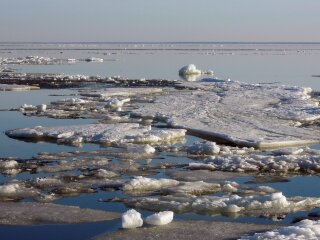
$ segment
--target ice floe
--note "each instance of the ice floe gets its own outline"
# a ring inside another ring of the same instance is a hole
[[[272,85],[246,84],[233,81],[226,81],[222,82],[212,82],[209,84],[217,90],[182,91],[170,92],[170,94],[157,96],[155,102],[142,104],[134,111],[135,115],[156,119],[174,127],[187,129],[192,134],[206,138],[211,138],[239,145],[251,147],[262,148],[282,147],[286,146],[319,143],[320,139],[312,128],[295,127],[296,121],[301,122],[312,121],[320,118],[320,109],[317,101],[309,97],[310,89],[298,87],[291,87]],[[199,86],[203,85],[200,81]]]
[[[158,190],[162,188],[171,186],[175,186],[179,184],[179,181],[174,180],[170,179],[155,179],[147,178],[140,176],[138,176],[136,177],[125,184],[123,188],[124,191],[143,191]]]
[[[98,91],[81,91],[80,94],[81,96],[92,97],[96,97],[107,98],[117,96],[128,96],[143,95],[150,94],[161,93],[163,89],[159,88],[106,88],[106,89]]]
[[[107,221],[115,219],[120,217],[120,214],[115,212],[110,212],[98,210],[81,208],[74,206],[66,206],[57,204],[45,203],[17,202],[0,202],[0,223],[8,225],[23,225],[46,224],[70,224],[88,222],[92,222]]]
[[[311,151],[307,149],[286,149],[282,151],[280,150],[272,151],[268,154],[263,152],[250,153],[239,155],[231,153],[227,154],[211,156],[206,158],[201,162],[197,162],[189,163],[189,168],[197,170],[201,169],[214,171],[215,170],[224,171],[247,172],[271,172],[294,173],[298,172],[307,173],[320,173],[320,155],[316,152]]]
[[[9,84],[0,84],[0,91],[24,91],[35,90],[39,90],[40,88],[36,86],[23,85]]]
[[[36,196],[40,194],[41,193],[37,190],[31,187],[26,187],[24,183],[16,182],[18,183],[13,182],[12,183],[8,183],[0,186],[0,200],[5,201],[18,200],[24,198],[31,198]]]
[[[152,225],[165,225],[171,223],[173,219],[174,215],[175,214],[171,211],[161,211],[163,212],[156,213],[147,217],[146,219],[146,223]]]
[[[103,62],[104,60],[105,59],[94,57],[89,57],[84,60],[87,62]]]
[[[281,240],[292,240],[296,239],[307,240],[316,240],[320,238],[320,221],[304,220],[292,226],[282,228],[278,230],[275,230],[262,233],[256,233],[252,236],[242,236],[241,239],[244,240],[254,240],[263,239],[268,240],[266,239]]]
[[[273,217],[279,215],[316,208],[320,206],[320,198],[296,197],[287,198],[280,192],[275,193],[261,195],[241,196],[236,194],[220,196],[196,196],[181,194],[162,196],[135,197],[130,199],[124,199],[124,201],[128,206],[153,211],[162,211],[169,210],[181,213],[192,211],[201,214],[217,214],[239,216],[256,216]]]
[[[123,214],[122,215],[122,228],[126,229],[130,229],[140,227],[143,225],[143,221],[140,213],[133,209],[129,210]]]
[[[182,129],[156,129],[152,130],[148,127],[142,126],[138,124],[129,124],[123,123],[121,124],[97,124],[75,125],[71,126],[49,127],[38,126],[33,128],[25,128],[6,131],[6,133],[9,137],[22,138],[49,138],[65,143],[79,143],[83,142],[102,143],[149,143],[165,141],[169,141],[184,137],[186,131]]]

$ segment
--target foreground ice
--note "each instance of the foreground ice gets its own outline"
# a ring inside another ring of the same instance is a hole
[[[142,228],[135,230],[127,231],[119,230],[115,232],[105,234],[101,236],[98,236],[93,239],[100,240],[110,239],[133,240],[138,240],[145,239],[149,240],[158,239],[189,240],[199,239],[203,240],[207,240],[218,239],[225,240],[236,239],[245,234],[249,234],[255,232],[267,231],[270,230],[275,229],[280,226],[274,225],[267,225],[247,223],[228,222],[206,221],[175,221],[168,225],[160,227],[150,227]]]
[[[143,225],[143,221],[140,213],[133,209],[129,210],[122,215],[122,228],[128,229],[140,227]]]
[[[36,86],[21,85],[11,84],[0,84],[0,91],[22,91],[35,90],[39,90],[40,88]]]
[[[320,118],[320,109],[317,102],[310,97],[310,89],[298,87],[291,87],[272,85],[257,85],[247,84],[231,81],[214,81],[209,83],[198,82],[193,84],[194,88],[199,88],[203,90],[169,92],[170,94],[158,96],[154,102],[142,104],[139,109],[134,111],[135,115],[144,117],[153,118],[166,123],[174,127],[187,129],[191,133],[206,138],[212,138],[238,145],[261,148],[268,148],[317,143],[320,142],[319,136],[310,128],[297,127],[302,123],[316,120]]]
[[[156,213],[147,217],[146,220],[147,223],[151,225],[165,225],[171,223],[173,219],[174,213],[171,211],[164,211],[162,212]]]
[[[142,126],[138,124],[121,123],[123,124],[92,124],[68,126],[52,127],[45,127],[39,126],[32,128],[25,128],[6,131],[6,133],[9,137],[22,138],[29,138],[33,139],[42,138],[47,138],[56,140],[65,143],[80,143],[84,142],[101,143],[120,143],[124,142],[131,143],[149,143],[165,141],[169,141],[184,137],[186,131],[182,129],[168,129],[152,130],[148,127]]]
[[[115,212],[110,212],[98,210],[88,209],[84,209],[74,206],[67,206],[55,204],[49,204],[25,202],[0,202],[0,223],[10,225],[23,225],[46,224],[70,224],[86,222],[91,222],[106,221],[115,219],[120,217],[120,214]]]
[[[320,221],[304,220],[292,226],[286,227],[278,230],[270,231],[263,233],[257,233],[252,236],[245,236],[241,237],[241,239],[246,240],[271,239],[276,240],[292,240],[296,239],[307,240],[315,240],[320,239]]]
[[[192,211],[201,214],[222,214],[228,216],[253,216],[257,217],[261,216],[268,217],[272,217],[285,214],[292,212],[307,210],[312,208],[316,208],[320,206],[320,198],[295,197],[287,198],[280,192],[264,195],[242,196],[234,194],[221,196],[201,196],[197,197],[192,195],[180,194],[163,196],[141,197],[137,197],[129,199],[124,199],[125,204],[131,207],[154,211],[170,210],[176,212],[183,213]]]

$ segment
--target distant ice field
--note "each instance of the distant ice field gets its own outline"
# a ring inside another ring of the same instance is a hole
[[[43,72],[111,76],[118,75],[129,78],[156,78],[175,79],[179,78],[177,71],[181,66],[193,63],[201,68],[214,70],[217,77],[224,79],[229,78],[243,82],[252,83],[275,83],[311,87],[316,90],[320,90],[319,78],[312,75],[320,75],[319,65],[320,57],[320,43],[298,43],[216,43],[81,43],[54,43],[40,44],[22,43],[18,44],[8,43],[0,43],[0,57],[24,57],[32,55],[62,59],[76,59],[83,60],[90,57],[95,57],[104,59],[103,63],[90,63],[82,61],[65,65],[21,65],[13,66],[23,72]]]

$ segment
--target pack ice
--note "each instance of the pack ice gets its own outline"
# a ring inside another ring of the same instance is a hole
[[[150,127],[142,126],[138,124],[123,123],[121,124],[91,124],[67,126],[51,127],[46,127],[38,126],[31,128],[26,128],[10,130],[6,131],[6,136],[18,138],[29,138],[33,139],[42,138],[47,138],[56,140],[65,143],[79,143],[83,142],[102,143],[120,143],[124,142],[131,143],[149,143],[165,141],[169,141],[184,137],[186,131],[182,129],[169,129],[151,130]]]
[[[223,151],[220,152],[220,154],[204,158],[202,162],[195,162],[189,163],[189,168],[193,170],[197,170],[201,169],[215,171],[213,170],[221,171],[244,172],[264,172],[293,173],[299,172],[311,174],[316,174],[320,172],[320,155],[319,151],[306,148],[290,148],[272,151],[267,151],[263,152],[259,151],[253,151],[250,149],[233,150],[229,147],[223,147]],[[193,149],[196,146],[201,146],[200,144],[189,147]],[[207,144],[202,144],[206,146]]]
[[[310,122],[320,118],[320,109],[317,101],[310,97],[311,89],[307,88],[272,85],[246,84],[229,80],[231,81],[209,81],[192,83],[192,89],[200,89],[202,90],[179,91],[172,91],[166,95],[157,96],[153,103],[143,103],[140,108],[134,111],[134,115],[151,118],[164,122],[173,127],[186,129],[192,134],[211,139],[216,139],[222,142],[233,143],[237,145],[260,148],[269,148],[316,143],[320,143],[320,138],[312,127],[308,128],[301,127],[301,123]]]
[[[137,197],[129,199],[124,199],[124,201],[128,206],[153,211],[165,211],[169,210],[180,213],[190,212],[191,211],[200,214],[220,214],[230,216],[238,216],[273,217],[279,215],[316,208],[320,206],[320,198],[294,197],[287,198],[280,192],[273,193],[262,195],[242,196],[235,194],[220,196],[197,196],[185,194],[179,194],[163,196],[157,196]]]

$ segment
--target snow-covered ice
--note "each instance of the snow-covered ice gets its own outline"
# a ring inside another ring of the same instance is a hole
[[[128,229],[140,227],[143,225],[143,221],[141,217],[141,214],[135,210],[134,209],[130,209],[122,215],[122,228]]]
[[[292,226],[285,227],[278,230],[270,231],[262,233],[256,233],[252,236],[242,236],[241,239],[244,240],[256,240],[260,239],[271,240],[293,240],[297,239],[306,240],[315,240],[320,239],[320,221],[304,220]]]
[[[223,82],[205,82],[213,87],[207,90],[182,91],[170,92],[169,94],[157,96],[155,102],[142,104],[137,110],[134,110],[135,115],[149,118],[151,117],[166,123],[171,126],[187,129],[192,134],[206,138],[216,139],[238,145],[260,148],[269,148],[289,146],[292,145],[315,144],[320,142],[320,137],[316,134],[312,128],[296,127],[296,122],[306,122],[313,121],[320,118],[320,109],[317,101],[310,97],[310,89],[298,87],[291,87],[272,85],[246,84],[233,81],[225,81]],[[200,82],[196,84],[201,86],[205,83]]]
[[[124,191],[144,191],[157,190],[162,188],[171,186],[175,186],[179,184],[179,181],[174,180],[170,179],[153,179],[140,176],[137,176],[125,184],[123,188]]]
[[[189,169],[201,169],[215,171],[213,170],[223,171],[246,172],[270,172],[295,173],[299,172],[306,173],[320,173],[320,157],[319,153],[307,148],[300,148],[288,150],[290,149],[272,151],[268,154],[260,152],[245,153],[240,155],[232,153],[227,153],[220,155],[211,156],[206,158],[201,162],[197,162],[189,163]]]
[[[320,206],[320,198],[304,197],[293,197],[287,198],[280,192],[277,192],[268,194],[245,196],[247,195],[242,196],[235,194],[220,196],[198,196],[182,194],[159,196],[136,197],[129,199],[124,199],[124,201],[128,206],[153,211],[164,211],[169,210],[182,213],[189,212],[195,212],[199,214],[216,214],[246,216],[260,216],[271,217],[283,214],[317,208]]]
[[[171,223],[173,219],[174,215],[175,214],[171,211],[161,211],[163,212],[156,213],[147,217],[145,222],[151,225],[165,225]]]
[[[54,139],[60,142],[67,143],[79,143],[83,142],[102,143],[151,143],[164,141],[170,141],[184,137],[186,131],[182,129],[157,129],[151,130],[150,127],[142,126],[138,124],[128,123],[122,123],[120,124],[92,124],[68,126],[48,127],[37,126],[33,128],[26,128],[10,130],[6,131],[6,133],[9,137],[22,138],[47,138]]]

